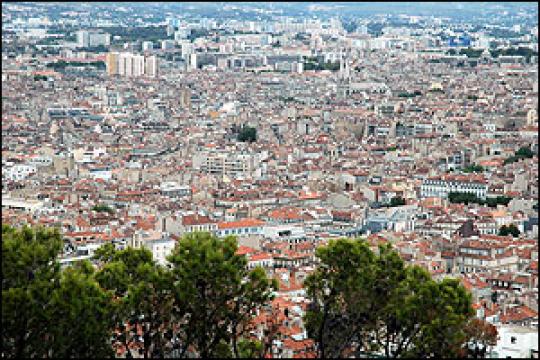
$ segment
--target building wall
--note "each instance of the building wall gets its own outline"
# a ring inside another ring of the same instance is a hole
[[[173,252],[176,242],[173,240],[169,239],[165,240],[155,241],[151,242],[147,245],[152,253],[154,259],[159,265],[165,265],[169,262],[165,259]]]
[[[107,54],[106,64],[107,66],[107,71],[109,75],[131,76],[138,77],[142,76],[155,77],[158,75],[158,61],[156,56],[148,56],[129,53],[120,53],[112,52]]]
[[[535,350],[538,352],[538,328],[527,329],[522,327],[508,326],[502,326],[498,327],[499,339],[494,349],[493,349],[496,353],[498,358],[531,358],[531,350]]]
[[[442,180],[425,180],[421,186],[421,197],[438,197],[447,198],[449,193],[452,192],[468,193],[473,194],[480,198],[485,199],[487,192],[487,184],[459,182],[449,182]]]

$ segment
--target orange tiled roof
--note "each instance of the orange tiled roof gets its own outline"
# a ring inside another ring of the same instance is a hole
[[[249,260],[252,261],[256,261],[263,260],[272,259],[272,255],[268,253],[264,252],[260,253],[252,254]]]
[[[187,226],[198,225],[213,223],[214,221],[211,220],[208,216],[194,215],[187,215],[182,218],[182,223]]]
[[[242,246],[239,246],[236,252],[237,255],[243,255],[256,253],[256,250],[253,248],[246,246],[240,245]]]
[[[532,309],[524,305],[508,310],[507,314],[502,314],[500,317],[502,323],[512,322],[517,321],[522,321],[527,319],[536,318],[538,317],[538,313]]]
[[[265,224],[265,222],[261,220],[252,218],[246,218],[248,219],[243,219],[235,221],[229,222],[222,222],[218,223],[218,229],[222,230],[223,229],[243,228],[246,227],[254,227],[261,226]]]
[[[269,212],[267,216],[270,218],[282,220],[294,220],[301,219],[302,217],[300,213],[300,210],[296,208],[283,208],[279,209],[275,209]]]

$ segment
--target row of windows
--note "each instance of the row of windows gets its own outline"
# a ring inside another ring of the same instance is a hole
[[[489,255],[489,251],[487,250],[476,249],[466,248],[462,248],[461,251],[461,253],[475,254],[485,255],[483,256]]]
[[[248,167],[225,167],[215,166],[209,167],[203,166],[202,169],[204,171],[215,172],[230,171],[238,171],[236,172],[248,171]]]
[[[215,162],[207,161],[202,165],[211,166],[239,166],[248,165],[244,162],[236,161],[230,160],[232,161],[224,161],[226,162],[217,161]]]
[[[199,225],[191,226],[190,231],[205,231],[214,230],[216,229],[216,225],[214,224],[210,224],[212,225]]]
[[[450,192],[453,192],[452,189],[439,189],[441,188],[435,189],[429,188],[425,189],[426,188],[422,189],[423,194],[424,193],[437,193],[446,194]],[[460,190],[455,192],[467,193],[471,193],[485,195],[485,191],[480,189],[458,189]]]
[[[445,184],[424,184],[423,183],[422,188],[426,188],[445,189],[465,189],[480,190],[485,191],[487,190],[486,186],[469,184],[461,184],[455,185],[449,184],[451,185]]]
[[[251,227],[253,228],[244,228],[225,230],[221,232],[225,235],[245,234],[251,233],[255,233],[259,231],[260,229],[261,228],[257,228]]]
[[[470,186],[475,187],[485,187],[485,184],[474,183],[462,182],[455,182],[451,181],[449,182],[445,181],[431,180],[425,180],[423,184],[424,185],[429,185],[450,186],[459,186],[466,187]]]

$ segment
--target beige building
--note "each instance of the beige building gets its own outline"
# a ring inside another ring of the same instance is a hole
[[[127,53],[109,52],[106,59],[107,73],[110,75],[118,75],[132,77],[130,76],[137,77],[145,76],[152,77],[156,77],[158,73],[158,61],[156,56],[136,55],[138,54]]]
[[[118,69],[118,58],[119,54],[114,52],[111,52],[107,54],[106,61],[106,66],[108,75],[117,75],[119,70]]]

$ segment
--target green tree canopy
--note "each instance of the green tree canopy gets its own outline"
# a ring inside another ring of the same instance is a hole
[[[218,343],[231,344],[234,354],[238,355],[238,341],[246,330],[247,323],[255,314],[256,310],[271,298],[273,284],[266,276],[262,269],[248,271],[246,258],[236,254],[237,244],[235,237],[218,238],[210,233],[196,233],[188,233],[180,240],[169,260],[172,264],[173,279],[175,285],[176,317],[181,320],[182,325],[177,335],[181,339],[182,345],[179,355],[183,357],[191,344],[197,356],[206,357],[217,356]]]
[[[197,356],[239,357],[259,350],[260,344],[250,342],[246,336],[251,321],[257,309],[271,299],[273,283],[267,278],[265,272],[260,268],[250,271],[246,268],[247,262],[245,256],[236,255],[237,243],[234,237],[220,239],[208,233],[192,233],[184,236],[170,256],[170,267],[160,266],[153,261],[151,253],[145,249],[127,249],[118,251],[111,245],[104,246],[96,251],[95,258],[102,266],[95,276],[101,286],[115,293],[118,310],[114,320],[119,331],[114,338],[114,345],[127,347],[133,343],[140,344],[143,357],[162,357],[168,354],[176,357]],[[142,328],[142,341],[133,329]]]
[[[475,164],[471,164],[464,168],[463,171],[465,173],[479,172],[483,172],[484,170],[484,168],[480,165]]]
[[[531,158],[534,156],[534,152],[530,149],[531,148],[526,146],[524,147],[520,147],[515,153],[515,155],[511,156],[504,160],[504,165],[513,163],[518,161],[521,159]]]
[[[46,336],[47,330],[44,325],[47,321],[47,313],[50,312],[49,297],[53,291],[60,274],[60,267],[54,260],[61,248],[62,244],[59,231],[40,228],[34,230],[28,227],[17,229],[3,224],[2,234],[2,355],[9,358],[18,358],[36,356],[45,356],[47,352],[42,339]]]
[[[114,324],[112,316],[116,310],[112,301],[112,294],[103,290],[93,278],[93,266],[87,262],[73,268],[68,268],[62,272],[59,286],[52,294],[50,304],[51,312],[48,324],[53,325],[47,335],[49,339],[48,343],[49,351],[53,357],[66,358],[80,357],[89,358],[97,357],[99,358],[110,357],[114,355],[110,343],[110,337]]]
[[[96,205],[91,209],[97,212],[106,212],[113,215],[114,211],[110,206],[102,204],[98,205]]]
[[[516,151],[515,155],[519,157],[526,158],[531,158],[534,156],[534,152],[529,148],[531,147],[522,147]]]
[[[166,338],[171,331],[173,299],[170,272],[165,268],[158,265],[153,261],[151,252],[145,248],[138,249],[130,248],[118,251],[113,246],[108,244],[97,250],[94,258],[104,264],[96,275],[97,280],[101,286],[115,293],[118,311],[113,318],[120,333],[115,336],[115,345],[129,348],[130,343],[141,343],[143,356],[147,358],[157,356],[163,357],[170,343],[171,338]],[[142,328],[142,344],[135,329]]]
[[[44,357],[104,357],[112,354],[108,339],[111,331],[109,319],[112,309],[109,305],[110,294],[102,290],[92,278],[92,266],[86,263],[61,272],[57,257],[62,247],[62,239],[57,229],[35,228],[16,228],[2,225],[2,356],[9,358]]]
[[[256,128],[248,126],[243,126],[238,134],[238,140],[242,142],[249,142],[251,143],[256,141],[257,139],[257,132]]]
[[[512,237],[518,237],[520,233],[519,229],[513,224],[511,224],[507,226],[506,225],[502,225],[499,230],[499,236],[505,236],[512,235]]]
[[[373,253],[365,241],[342,239],[330,242],[328,246],[317,249],[317,254],[322,264],[306,280],[307,291],[312,304],[305,317],[308,333],[317,343],[318,355],[323,358],[351,356],[382,355],[389,357],[413,357],[430,355],[444,357],[458,356],[466,339],[463,329],[472,312],[470,296],[457,280],[446,279],[440,282],[433,281],[425,269],[415,266],[406,266],[395,251],[388,246],[380,246],[377,253]]]
[[[494,198],[487,198],[483,200],[479,198],[474,194],[469,193],[453,192],[448,193],[448,200],[452,203],[463,203],[467,204],[472,203],[476,203],[480,205],[486,205],[490,207],[495,207],[498,205],[502,205],[506,206],[511,201],[512,197],[502,196],[498,196]]]
[[[406,200],[401,197],[393,197],[390,202],[390,207],[401,206],[406,204]]]

